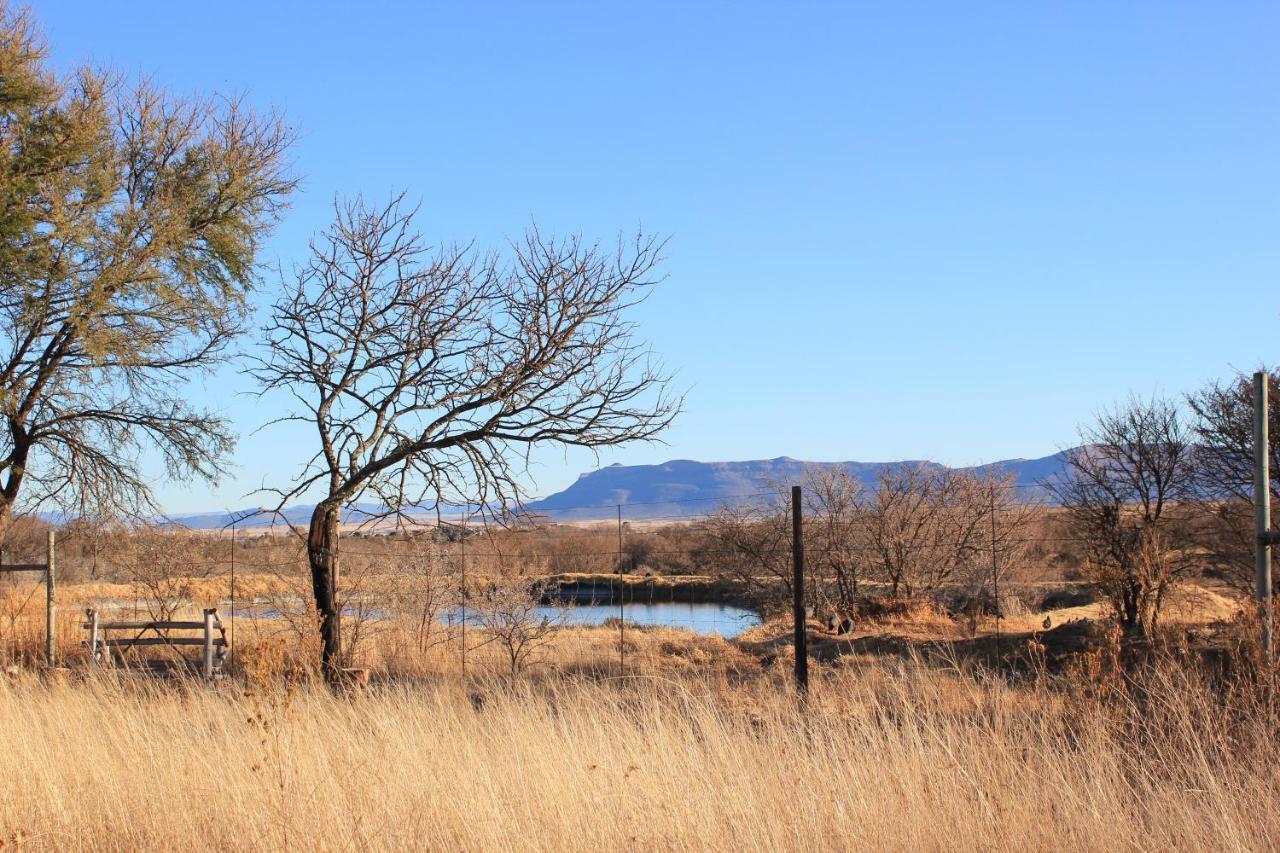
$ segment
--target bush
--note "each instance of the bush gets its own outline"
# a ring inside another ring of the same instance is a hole
[[[1098,599],[1097,592],[1091,586],[1079,585],[1074,585],[1056,588],[1047,592],[1041,597],[1037,608],[1040,612],[1065,608],[1085,606],[1095,603]]]
[[[998,609],[1000,616],[1004,617],[1024,615],[1028,612],[1025,602],[1017,595],[1008,591],[1001,591],[997,609],[995,597],[990,590],[947,589],[937,591],[934,596],[935,605],[950,616],[967,615],[995,615]]]

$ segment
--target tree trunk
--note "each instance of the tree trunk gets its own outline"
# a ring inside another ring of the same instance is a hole
[[[13,519],[13,510],[24,478],[27,459],[27,451],[22,449],[15,449],[6,460],[8,471],[3,485],[0,489],[0,548],[5,544]]]
[[[2,548],[7,538],[8,533],[13,521],[13,503],[2,495],[0,495],[0,548]]]
[[[1124,584],[1122,595],[1122,625],[1127,633],[1136,633],[1141,627],[1139,602],[1141,587],[1137,583],[1129,581]]]
[[[341,616],[336,595],[338,568],[338,527],[340,515],[340,505],[321,502],[314,510],[310,524],[307,546],[315,603],[320,619],[320,632],[322,644],[322,671],[326,681],[335,685],[341,678]]]

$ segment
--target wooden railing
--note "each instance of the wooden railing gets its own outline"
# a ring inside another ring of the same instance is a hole
[[[170,673],[175,666],[186,666],[194,668],[196,662],[179,653],[178,657],[163,660],[131,658],[126,656],[126,652],[145,647],[167,647],[175,649],[200,646],[203,654],[199,662],[199,672],[204,678],[211,679],[221,669],[228,647],[225,629],[215,609],[205,609],[201,620],[104,621],[96,609],[87,609],[84,627],[89,633],[88,643],[91,663],[128,666],[137,663],[151,670]],[[129,637],[111,636],[111,632],[132,631]],[[170,632],[196,632],[200,635],[173,636]]]

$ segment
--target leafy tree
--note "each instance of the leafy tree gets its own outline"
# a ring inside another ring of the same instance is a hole
[[[257,250],[295,185],[285,158],[293,135],[277,116],[257,116],[237,100],[173,98],[149,81],[131,84],[114,74],[83,65],[63,77],[50,69],[46,46],[29,11],[0,6],[0,542],[19,503],[31,507],[50,501],[86,513],[137,513],[155,508],[142,461],[146,451],[156,452],[172,477],[216,480],[234,439],[225,420],[182,399],[182,384],[225,357],[230,343],[245,320],[247,292],[257,278]]]

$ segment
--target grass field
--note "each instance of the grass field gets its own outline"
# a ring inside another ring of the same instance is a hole
[[[1216,666],[1193,665],[1194,652],[1172,648],[1150,664],[1121,666],[1098,603],[1053,610],[1054,630],[1040,631],[1041,612],[1005,620],[1004,676],[989,675],[990,624],[972,629],[924,605],[866,622],[843,638],[810,625],[815,687],[802,703],[791,686],[787,619],[771,621],[734,641],[661,627],[625,631],[626,674],[620,674],[617,628],[564,628],[555,630],[518,677],[506,676],[500,650],[471,634],[466,679],[460,672],[457,635],[422,651],[407,625],[380,619],[366,625],[361,663],[374,671],[370,688],[333,693],[297,664],[315,653],[283,620],[242,618],[230,676],[214,684],[167,682],[88,668],[78,607],[129,597],[129,587],[85,584],[67,586],[57,645],[66,670],[41,672],[42,601],[23,586],[8,589],[0,614],[10,672],[0,678],[0,850],[126,850],[201,847],[282,850],[865,850],[1268,850],[1280,848],[1280,723],[1263,676],[1228,652],[1238,605],[1207,588],[1191,587],[1175,605],[1171,637],[1217,624]],[[256,594],[273,594],[270,577],[241,579]],[[1070,655],[1055,636],[1090,638]],[[194,588],[215,602],[222,591]]]
[[[1166,668],[1140,690],[1074,695],[1034,686],[1017,687],[926,667],[870,665],[826,672],[802,708],[781,679],[762,677],[735,686],[724,679],[530,680],[515,686],[403,685],[343,696],[321,688],[185,687],[100,678],[22,676],[0,685],[0,773],[8,781],[0,805],[3,842],[21,849],[174,849],[198,847],[310,850],[465,849],[947,850],[1060,850],[1275,849],[1280,843],[1280,759],[1273,738],[1275,718],[1225,711],[1212,693]],[[1236,696],[1235,712],[1253,707]]]

